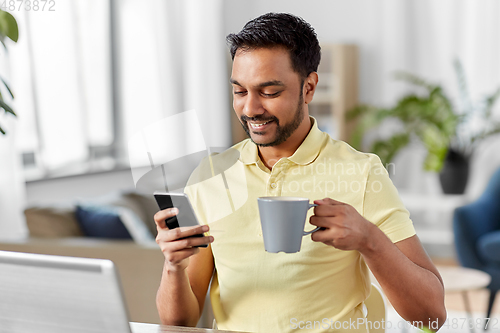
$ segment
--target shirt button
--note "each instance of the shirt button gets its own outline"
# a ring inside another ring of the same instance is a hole
[[[271,185],[271,188],[275,189],[277,186],[277,184],[275,183],[271,183],[270,187]]]

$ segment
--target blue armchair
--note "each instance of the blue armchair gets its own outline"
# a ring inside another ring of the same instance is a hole
[[[500,290],[500,169],[498,169],[491,179],[485,191],[478,200],[465,206],[457,208],[454,213],[453,220],[453,225],[456,249],[459,261],[462,266],[481,270],[491,275],[492,280],[488,288],[490,292],[487,314],[489,319],[497,291]]]

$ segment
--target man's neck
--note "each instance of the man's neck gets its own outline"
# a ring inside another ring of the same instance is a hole
[[[258,147],[259,155],[264,165],[270,170],[280,159],[284,157],[288,157],[292,156],[305,139],[309,132],[312,127],[312,122],[308,116],[297,129],[286,141],[281,144],[276,146],[266,147]]]

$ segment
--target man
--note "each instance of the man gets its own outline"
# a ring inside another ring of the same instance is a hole
[[[376,156],[357,152],[345,143],[333,140],[317,128],[314,118],[309,117],[308,105],[312,100],[318,81],[317,69],[320,59],[320,48],[315,32],[308,23],[292,15],[270,13],[250,21],[240,33],[228,35],[233,61],[231,80],[234,97],[233,108],[250,138],[236,145],[232,149],[204,161],[193,174],[186,190],[200,218],[205,225],[179,230],[166,230],[164,220],[176,214],[176,209],[157,212],[155,218],[158,228],[157,241],[165,256],[165,263],[157,300],[160,317],[164,324],[195,326],[203,309],[204,300],[212,277],[211,294],[212,305],[219,329],[270,332],[292,331],[315,322],[314,327],[305,327],[308,331],[321,332],[336,329],[351,332],[367,332],[366,325],[342,325],[365,318],[364,301],[371,291],[367,266],[371,269],[391,303],[404,319],[438,329],[446,318],[443,285],[438,272],[426,254],[414,232],[408,213],[402,205],[387,173]],[[309,238],[304,238],[301,251],[294,254],[273,254],[265,252],[262,239],[256,199],[261,196],[278,196],[282,195],[307,197],[318,205],[309,220],[311,225],[323,227]],[[201,175],[231,156],[236,150],[239,154],[234,166],[227,170],[224,179],[215,175],[209,180]],[[198,238],[183,238],[202,232],[210,235]],[[208,243],[209,247],[201,250],[194,246]]]

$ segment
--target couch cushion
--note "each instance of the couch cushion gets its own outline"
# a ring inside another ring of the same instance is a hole
[[[487,263],[492,263],[500,265],[500,230],[498,231],[490,232],[480,237],[477,242],[477,250],[481,258]]]
[[[28,229],[31,237],[48,238],[76,237],[85,236],[75,216],[73,209],[68,208],[42,207],[32,207],[25,210],[24,212]]]
[[[138,243],[147,243],[154,242],[154,238],[142,220],[131,210],[127,208],[123,207],[116,207],[120,216],[121,220],[127,229],[134,241]]]
[[[115,208],[103,206],[78,205],[76,207],[75,215],[85,235],[91,237],[121,239],[132,239],[132,237],[120,218],[119,212]]]
[[[101,205],[117,207],[122,207],[131,210],[143,223],[149,231],[152,236],[156,237],[157,232],[155,223],[153,217],[155,213],[159,210],[152,194],[150,195],[141,194],[133,191],[118,191],[120,192],[115,192],[99,197],[97,197],[83,201],[86,204]]]
[[[157,233],[156,225],[154,221],[154,216],[159,210],[158,206],[154,198],[153,194],[147,195],[134,192],[123,193],[123,198],[127,199],[127,202],[133,201],[141,208],[142,214],[139,216],[142,220],[153,236],[156,237]]]

